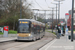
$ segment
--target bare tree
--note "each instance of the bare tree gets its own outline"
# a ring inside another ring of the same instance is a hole
[[[17,22],[20,17],[20,0],[0,0],[0,3],[3,3],[1,4],[0,5],[1,9],[2,7],[1,11],[3,9],[3,11],[2,19],[0,19],[1,20],[0,23],[2,23],[2,25],[9,25],[11,29],[16,25],[15,23]],[[31,16],[31,12],[30,14],[31,11],[30,6],[32,5],[26,1],[28,0],[22,0],[22,18],[30,18]],[[13,23],[13,21],[14,21],[14,22]],[[12,26],[13,26],[13,27],[12,28]],[[1,13],[2,13],[2,12],[1,12]]]

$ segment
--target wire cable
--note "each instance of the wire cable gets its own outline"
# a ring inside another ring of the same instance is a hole
[[[38,3],[36,0],[34,1],[37,3],[39,7],[43,9]]]
[[[48,2],[47,4],[46,0],[45,1],[47,6],[49,7]]]

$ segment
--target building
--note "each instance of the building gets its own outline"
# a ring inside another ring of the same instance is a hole
[[[71,16],[72,10],[69,10],[69,19],[67,21],[67,26],[70,30],[71,28],[71,18],[72,14]],[[73,22],[74,27],[73,27],[75,30],[75,10],[74,12],[74,16],[73,20],[74,18],[74,24]]]

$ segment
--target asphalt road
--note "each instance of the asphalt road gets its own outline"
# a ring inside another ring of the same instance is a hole
[[[46,32],[44,37],[41,39],[34,42],[32,41],[22,41],[16,42],[18,41],[12,41],[8,42],[0,43],[0,50],[38,50],[46,44],[51,41],[55,38],[55,35],[51,33]]]

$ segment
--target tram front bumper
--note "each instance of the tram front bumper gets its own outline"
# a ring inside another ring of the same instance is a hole
[[[17,40],[32,40],[34,38],[30,37],[17,37]]]

